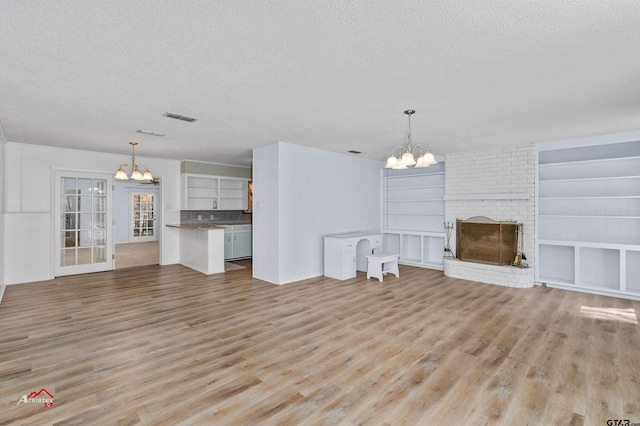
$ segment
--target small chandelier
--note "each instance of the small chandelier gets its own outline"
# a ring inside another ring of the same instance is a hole
[[[130,165],[125,163],[120,165],[120,166],[114,177],[115,179],[120,180],[128,180],[130,179],[138,181],[152,181],[153,177],[148,169],[143,173],[139,170],[136,164],[135,155],[135,148],[138,143],[133,141],[128,143],[132,146],[132,152],[131,163]],[[130,170],[130,175],[124,170],[126,169]]]
[[[415,110],[407,110],[403,112],[408,116],[407,144],[404,146],[398,146],[392,149],[391,153],[386,162],[385,168],[398,169],[406,169],[409,167],[421,168],[436,164],[438,164],[433,154],[429,151],[425,145],[419,144],[412,147],[411,119],[411,115],[415,113]]]

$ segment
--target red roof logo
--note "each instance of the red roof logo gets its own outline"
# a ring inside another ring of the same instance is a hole
[[[39,397],[42,393],[45,393],[49,398],[53,398],[55,397],[44,388],[43,388],[36,392],[32,392],[26,397],[29,398],[35,398]],[[45,397],[44,395],[41,397]]]

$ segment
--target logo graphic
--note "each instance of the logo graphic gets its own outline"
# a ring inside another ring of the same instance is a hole
[[[38,391],[34,391],[28,394],[22,396],[17,404],[18,406],[22,403],[42,403],[44,407],[51,407],[53,404],[53,400],[54,396],[44,388],[43,388]]]

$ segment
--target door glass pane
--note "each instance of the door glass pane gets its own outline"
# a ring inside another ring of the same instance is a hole
[[[106,246],[94,246],[93,249],[93,263],[99,263],[106,262],[106,255],[107,249],[106,251]]]
[[[75,230],[76,228],[76,214],[74,213],[64,213],[60,215],[61,219],[61,225],[60,229],[63,230]]]
[[[62,192],[67,193],[68,191],[66,190],[71,190],[72,193],[75,193],[76,187],[76,178],[62,178],[62,184],[64,191]]]
[[[89,178],[78,178],[77,181],[77,185],[78,193],[82,195],[91,195],[93,191],[93,186],[92,182],[93,180]]]
[[[106,197],[104,196],[98,196],[94,197],[94,212],[106,212]]]
[[[90,229],[94,226],[92,225],[93,219],[93,215],[90,213],[80,213],[80,226],[78,226],[78,229]]]
[[[102,179],[94,179],[95,186],[97,193],[97,195],[106,195],[106,180]]]
[[[63,231],[65,232],[61,232],[61,247],[64,248],[72,248],[77,246],[77,235],[76,231]]]
[[[102,230],[95,230],[97,231],[92,231],[94,232],[94,236],[93,238],[94,244],[102,246],[102,245],[106,245],[106,231]]]
[[[90,195],[80,195],[78,198],[78,205],[77,207],[78,211],[85,213],[90,212],[93,210],[92,205],[92,198],[94,198]]]
[[[90,247],[86,248],[78,248],[77,251],[77,264],[79,265],[84,264],[88,264],[93,263],[92,260],[92,249],[93,248]]]
[[[106,229],[106,214],[104,213],[98,213],[94,215],[93,221],[92,225],[93,229]]]
[[[61,265],[63,266],[67,266],[76,265],[75,254],[76,256],[76,249],[63,249],[61,252]]]
[[[77,196],[75,195],[69,195],[69,193],[67,193],[67,194],[63,196],[62,211],[67,212],[76,212],[77,210]]]

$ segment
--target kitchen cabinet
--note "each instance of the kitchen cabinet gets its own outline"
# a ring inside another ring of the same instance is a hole
[[[229,260],[245,258],[248,258],[252,256],[252,225],[225,225],[224,244],[224,259]]]
[[[247,210],[248,206],[248,187],[249,179],[245,178],[237,178],[217,176],[192,174],[185,173],[181,175],[181,187],[182,191],[181,210]]]

